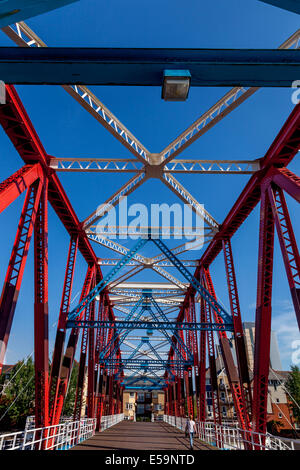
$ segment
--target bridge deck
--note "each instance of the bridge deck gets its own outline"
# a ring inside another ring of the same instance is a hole
[[[137,422],[124,421],[100,433],[96,433],[96,435],[70,450],[104,450],[108,451],[115,450],[189,450],[189,439],[185,437],[184,433],[176,428],[165,423]],[[198,439],[194,439],[194,450],[216,450],[216,448],[204,443]]]

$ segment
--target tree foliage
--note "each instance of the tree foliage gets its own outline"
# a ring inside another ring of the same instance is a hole
[[[34,411],[34,389],[35,385],[34,378],[34,365],[32,360],[30,357],[25,364],[24,360],[18,362],[12,369],[9,380],[4,378],[3,374],[0,378],[0,429],[8,430],[17,428],[18,429],[23,429],[28,415],[32,415]]]
[[[79,365],[77,361],[74,361],[68,391],[65,401],[63,411],[63,415],[66,416],[73,416],[74,412],[75,399],[76,393],[77,378],[78,378]]]
[[[294,399],[296,403],[294,403],[294,401],[291,401],[290,406],[292,410],[294,418],[295,418],[296,422],[300,424],[300,372],[299,367],[295,365],[291,367],[291,371],[289,375],[288,379],[285,385],[290,394],[293,398]]]

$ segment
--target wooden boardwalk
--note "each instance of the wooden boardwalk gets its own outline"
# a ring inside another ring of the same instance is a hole
[[[71,451],[81,450],[104,450],[106,451],[117,450],[189,450],[189,439],[185,437],[184,433],[176,428],[163,422],[137,422],[123,421],[101,433],[96,433],[96,435],[77,446],[71,449]],[[196,438],[194,441],[194,450],[216,450],[216,448],[208,445]]]

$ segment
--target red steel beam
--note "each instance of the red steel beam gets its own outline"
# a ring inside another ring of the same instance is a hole
[[[300,330],[300,257],[288,210],[283,191],[275,185],[273,189],[270,185],[268,188],[268,193],[270,202],[272,209],[279,241],[286,272],[289,285],[299,328]]]
[[[268,193],[266,189],[262,189],[260,216],[259,247],[258,266],[257,295],[255,330],[254,373],[253,396],[253,412],[252,416],[253,430],[254,432],[265,434],[266,430],[266,422],[267,406],[270,352],[271,323],[272,303],[272,288],[273,266],[274,240],[274,219]]]
[[[264,157],[261,160],[261,170],[256,173],[252,176],[239,197],[222,224],[218,233],[217,233],[200,260],[199,266],[209,266],[216,257],[222,251],[222,240],[225,238],[231,238],[245,220],[250,214],[260,200],[260,185],[270,168],[280,168],[289,164],[293,159],[300,148],[300,103],[293,110],[280,131]],[[201,269],[198,266],[197,270]]]
[[[38,179],[43,179],[43,174],[41,166],[38,164],[34,165],[25,165],[11,176],[5,180],[0,184],[0,213],[3,211]]]
[[[35,223],[43,182],[37,181],[28,189],[24,203],[9,263],[0,300],[0,373],[1,373],[7,347],[16,306],[20,290],[33,230]]]
[[[79,234],[79,249],[87,263],[93,263],[97,265],[97,258],[95,254],[76,214],[64,190],[58,177],[53,170],[49,168],[50,158],[47,154],[24,107],[13,85],[6,85],[6,104],[0,106],[0,123],[21,157],[26,164],[30,164],[39,163],[48,177],[49,183],[49,201],[61,221],[70,235]]]
[[[44,183],[38,209],[34,231],[34,271],[35,275],[34,314],[34,336],[35,380],[35,425],[37,428],[49,426],[49,370],[48,319],[48,196],[48,182],[46,178]]]
[[[49,394],[50,418],[50,425],[54,424],[55,416],[55,411],[57,407],[58,393],[59,392],[61,368],[63,356],[66,333],[66,323],[70,305],[73,283],[77,252],[78,244],[78,238],[76,235],[75,237],[71,237],[70,242],[67,261],[62,298],[57,329],[51,369]]]
[[[274,170],[273,181],[278,186],[285,191],[292,197],[297,201],[300,202],[300,178],[292,172],[286,168],[282,168]]]
[[[202,266],[209,267],[214,260],[222,250],[223,246],[223,240],[230,239],[250,214],[259,202],[261,195],[261,185],[265,178],[275,179],[279,172],[278,168],[280,168],[280,174],[288,174],[284,166],[290,163],[300,149],[300,103],[294,107],[294,108],[284,124],[265,155],[260,162],[261,169],[252,176],[248,182],[221,225],[219,230],[200,259],[194,275],[198,280]],[[184,301],[177,318],[177,322],[181,322],[184,315],[184,310],[190,296],[195,290],[193,286],[189,286]],[[299,179],[296,175],[294,179],[295,184],[299,184]],[[297,190],[293,190],[294,195]],[[173,339],[176,344],[176,339]],[[278,180],[277,184],[280,185]]]

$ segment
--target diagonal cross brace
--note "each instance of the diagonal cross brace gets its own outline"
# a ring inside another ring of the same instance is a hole
[[[80,314],[95,298],[97,296],[101,293],[118,271],[130,261],[137,251],[143,246],[147,243],[148,239],[141,239],[134,246],[117,264],[90,292],[79,304],[79,305],[72,310],[69,314],[68,319],[73,320],[77,318]]]
[[[195,289],[206,302],[208,302],[212,309],[219,315],[220,315],[225,323],[233,323],[230,315],[216,300],[200,283],[188,270],[182,263],[163,242],[159,239],[152,239],[152,240],[174,265],[179,271]]]

